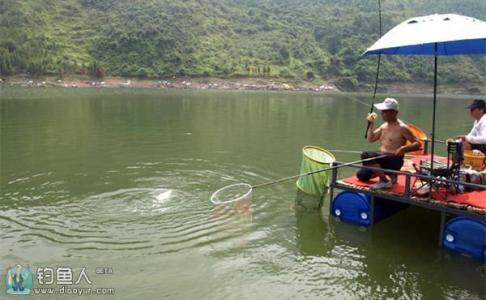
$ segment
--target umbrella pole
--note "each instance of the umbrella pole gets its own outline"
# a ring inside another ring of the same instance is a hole
[[[437,87],[437,43],[435,43],[434,67],[434,80],[433,101],[433,108],[432,129],[432,135],[431,156],[431,161],[430,165],[431,169],[431,174],[432,176],[434,162],[435,146],[435,138],[436,108]]]

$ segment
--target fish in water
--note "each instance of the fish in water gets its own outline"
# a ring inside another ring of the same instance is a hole
[[[169,199],[172,193],[172,190],[168,190],[166,191],[165,191],[161,193],[156,196],[156,200],[159,202],[164,202],[164,201]]]

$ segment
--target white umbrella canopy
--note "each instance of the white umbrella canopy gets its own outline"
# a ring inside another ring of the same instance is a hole
[[[412,55],[454,55],[477,54],[486,53],[486,22],[470,17],[463,16],[455,14],[436,14],[432,15],[412,18],[405,21],[395,27],[388,32],[373,45],[366,50],[364,54]]]
[[[431,169],[433,169],[434,160],[435,130],[436,103],[437,85],[437,56],[459,55],[482,54],[486,54],[486,22],[470,17],[463,16],[455,14],[435,14],[433,15],[412,18],[403,22],[392,29],[384,35],[373,45],[365,51],[363,55],[375,54],[396,55],[434,55],[434,81],[433,100],[431,158]]]

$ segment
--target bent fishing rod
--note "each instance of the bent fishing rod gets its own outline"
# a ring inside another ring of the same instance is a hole
[[[377,89],[378,85],[380,68],[381,60],[381,53],[379,53],[378,56],[377,68],[375,82],[374,91],[371,105],[369,114],[373,113],[374,104],[376,97]],[[381,2],[382,1],[378,0],[379,20],[379,35],[381,39],[382,33],[381,6]],[[368,131],[372,123],[368,121],[367,127],[365,133],[365,139],[367,139],[368,135]]]

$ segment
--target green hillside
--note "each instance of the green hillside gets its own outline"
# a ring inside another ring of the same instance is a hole
[[[33,75],[46,74],[90,74],[94,76],[110,75],[154,78],[174,76],[264,77],[280,77],[306,80],[315,77],[333,80],[344,88],[350,90],[373,84],[377,57],[360,58],[360,54],[378,38],[378,1],[342,0],[190,0],[0,0],[0,70],[3,75],[26,73]],[[486,4],[483,0],[443,1],[420,0],[388,1],[382,0],[384,32],[409,17],[437,13],[457,13],[482,19],[486,14]],[[473,87],[485,83],[484,57],[440,57],[440,83],[460,83]],[[432,81],[432,59],[416,57],[386,57],[383,61],[382,81],[399,82]]]

